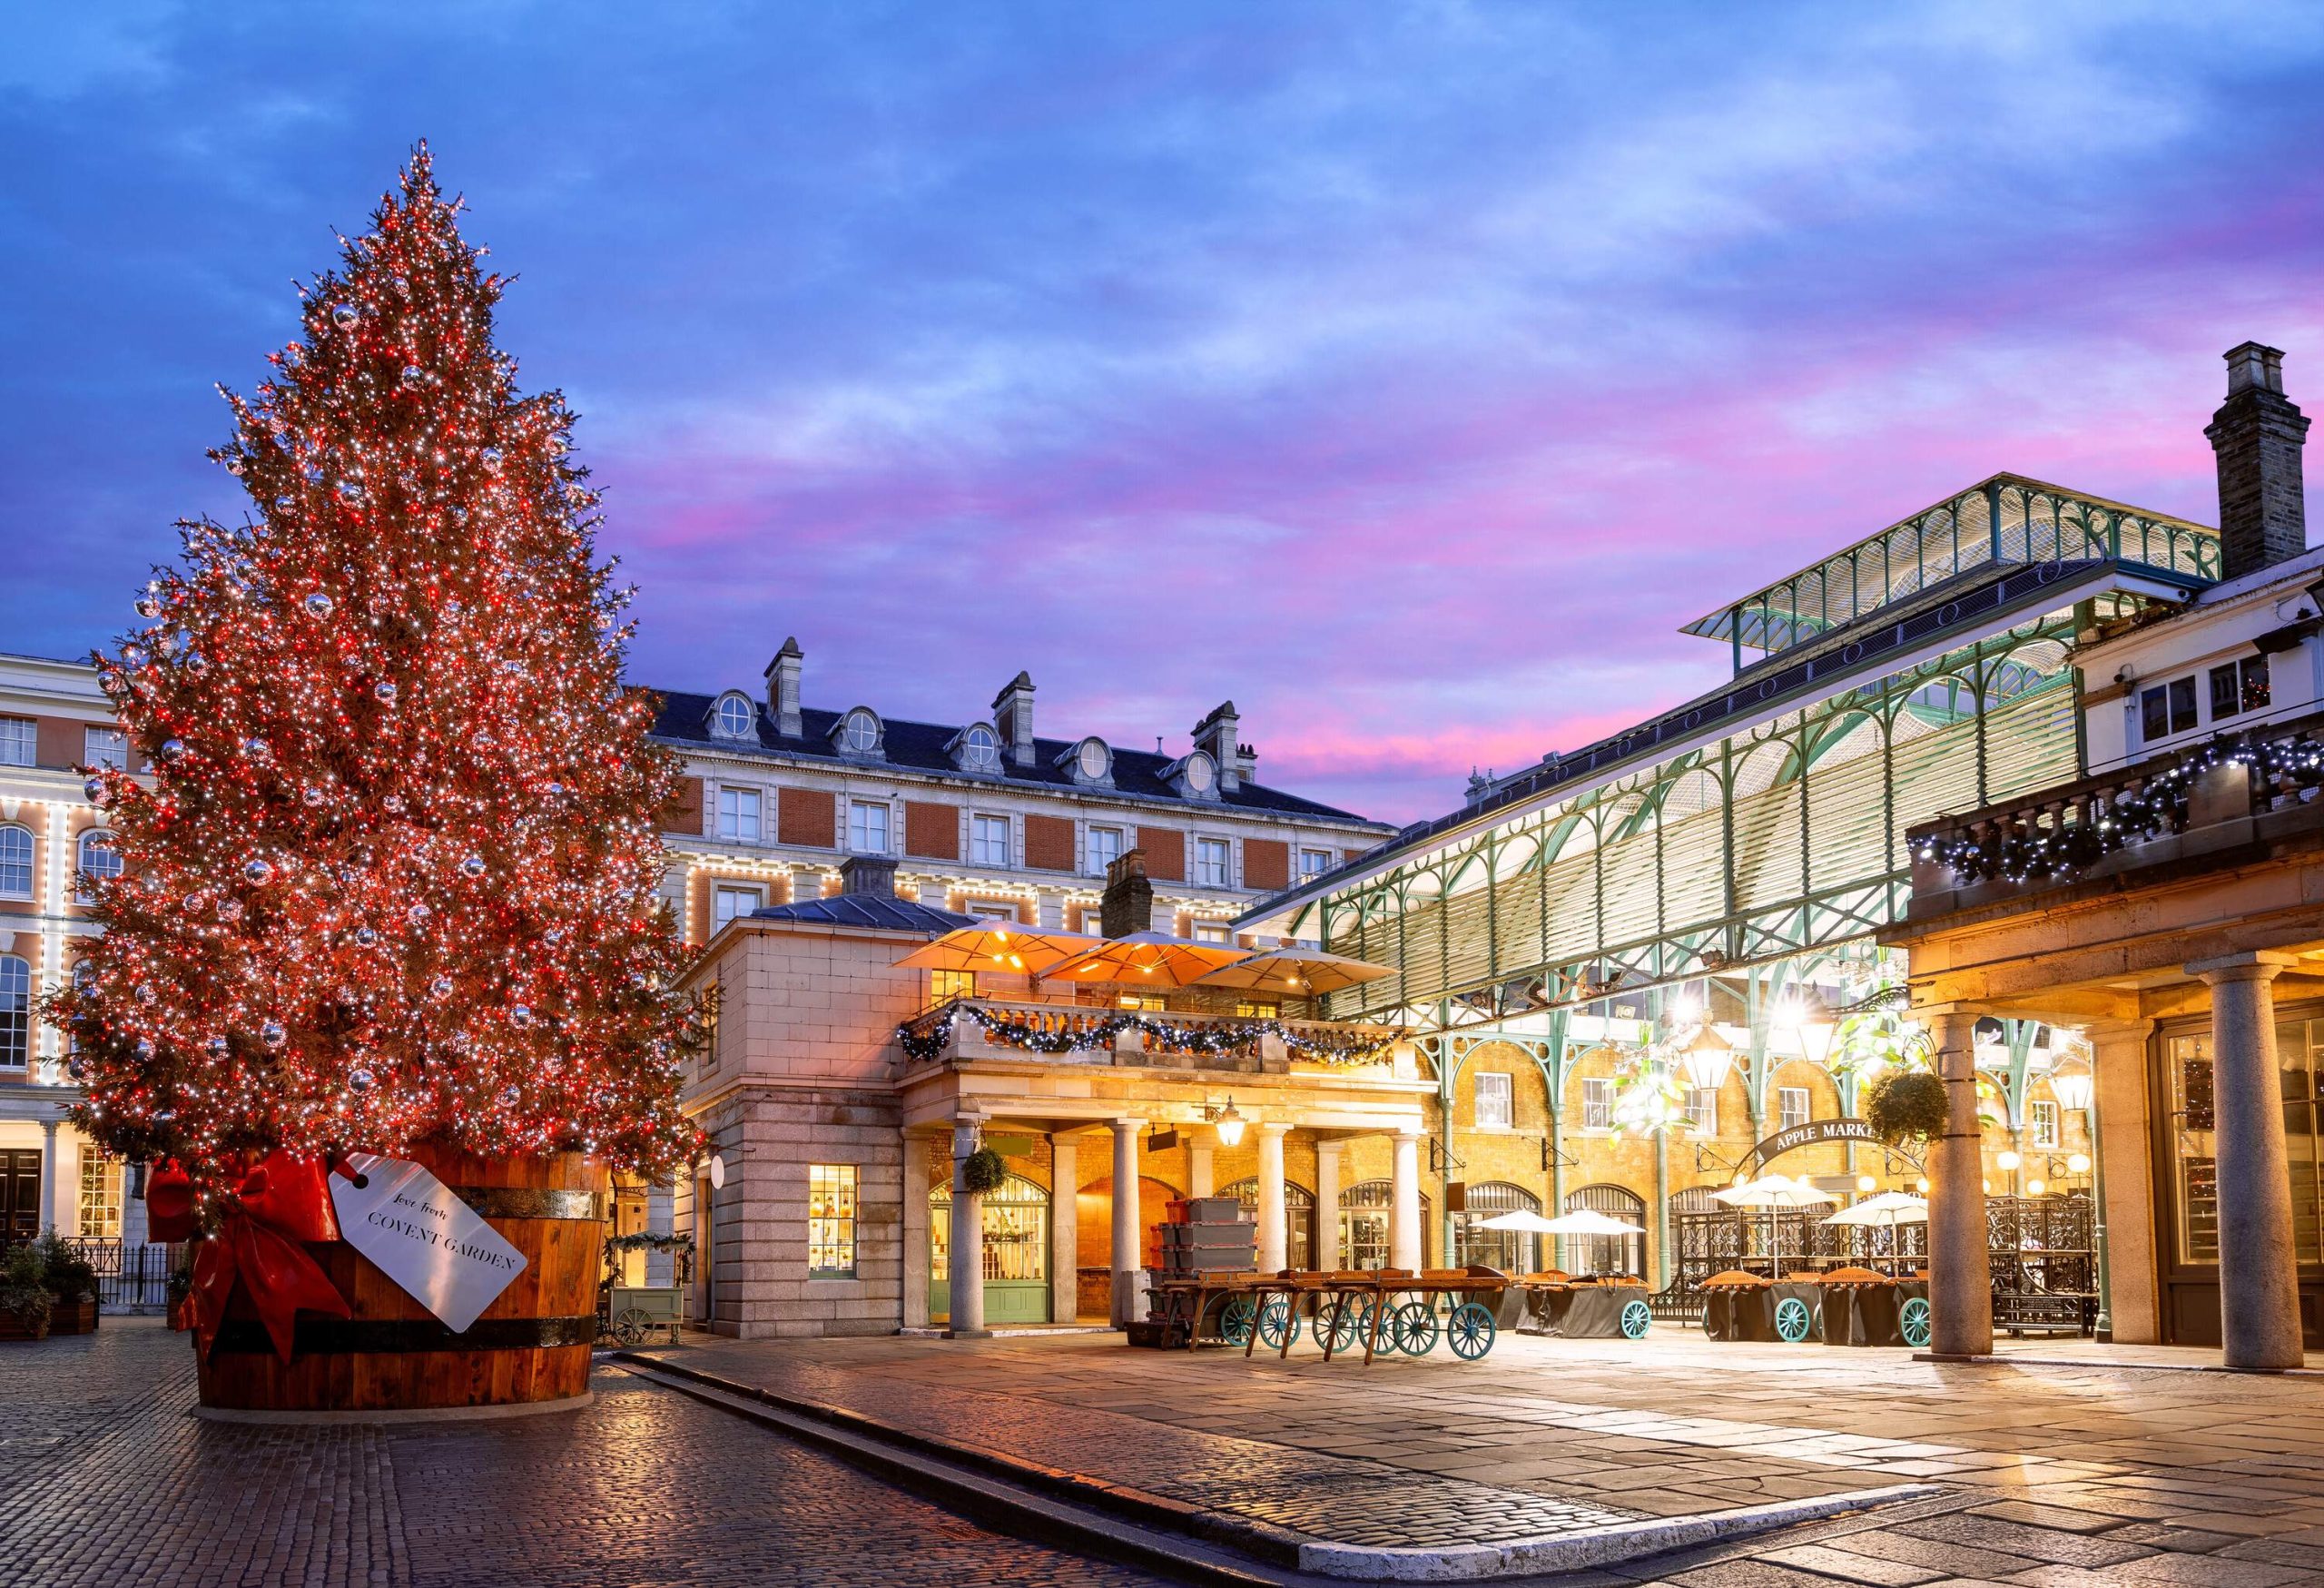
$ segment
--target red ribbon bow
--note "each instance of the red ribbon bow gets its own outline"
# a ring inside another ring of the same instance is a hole
[[[277,1149],[247,1172],[237,1189],[226,1197],[219,1231],[199,1244],[186,1311],[202,1356],[210,1353],[238,1282],[248,1294],[281,1358],[287,1364],[293,1355],[295,1314],[303,1310],[347,1319],[350,1307],[301,1243],[340,1239],[322,1161]],[[192,1179],[181,1166],[169,1162],[155,1171],[149,1181],[147,1198],[150,1238],[165,1242],[189,1238],[195,1231]]]

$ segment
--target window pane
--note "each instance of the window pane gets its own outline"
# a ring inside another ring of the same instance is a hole
[[[27,1062],[29,1045],[31,978],[29,962],[16,955],[0,955],[0,1066],[21,1068]]]
[[[960,998],[971,998],[976,995],[975,972],[954,971],[937,971],[931,973],[931,1001],[932,1004],[939,1004]]]
[[[1701,1134],[1715,1135],[1718,1131],[1718,1090],[1707,1088],[1693,1088],[1689,1090],[1687,1111],[1691,1127]]]
[[[36,725],[33,720],[11,717],[0,717],[0,764],[31,766],[36,763]]]
[[[2231,663],[2225,666],[2211,668],[2209,672],[2211,715],[2215,721],[2236,715],[2240,708],[2240,688],[2237,666]]]
[[[1088,844],[1089,860],[1088,870],[1093,874],[1104,873],[1121,854],[1122,833],[1118,829],[1093,827],[1088,830]]]
[[[885,853],[888,849],[888,811],[885,804],[858,804],[850,805],[850,845],[855,852],[870,853]]]
[[[1482,1072],[1476,1077],[1475,1108],[1475,1124],[1480,1127],[1508,1127],[1512,1121],[1512,1077],[1504,1073]]]
[[[93,766],[121,770],[125,769],[127,751],[125,732],[120,729],[87,728],[84,732],[84,762]]]
[[[117,1239],[121,1238],[122,1186],[120,1163],[102,1157],[92,1149],[83,1153],[78,1197],[78,1236],[90,1239]]]
[[[970,858],[974,863],[995,866],[1008,866],[1010,863],[1010,841],[1009,824],[1006,816],[975,815],[971,823]]]
[[[2144,690],[2141,697],[2142,739],[2151,742],[2168,735],[2169,731],[2167,692],[2162,686]]]
[[[716,930],[738,916],[747,915],[760,907],[763,901],[763,894],[757,888],[720,886],[714,891],[713,931]]]
[[[20,825],[0,825],[0,895],[25,898],[31,897],[34,846],[30,833]]]
[[[2241,663],[2241,707],[2247,711],[2265,709],[2270,703],[2271,695],[2268,656],[2262,655],[2243,659]]]
[[[1310,878],[1321,874],[1330,868],[1330,852],[1325,850],[1303,849],[1300,853],[1300,873],[1303,878]]]
[[[810,1165],[809,1169],[809,1268],[811,1277],[853,1277],[855,1270],[855,1228],[857,1208],[857,1167],[852,1165]]]
[[[1796,1088],[1780,1088],[1779,1091],[1780,1128],[1787,1129],[1807,1123],[1809,1116],[1809,1094],[1807,1089]]]
[[[1586,1079],[1582,1081],[1583,1125],[1584,1129],[1610,1129],[1612,1125],[1613,1101],[1613,1081],[1610,1079]]]
[[[2191,676],[2171,681],[2168,687],[2170,701],[2171,730],[2173,734],[2193,730],[2198,725],[2195,679]]]

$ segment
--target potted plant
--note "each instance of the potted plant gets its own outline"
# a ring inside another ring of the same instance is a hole
[[[11,1248],[0,1271],[0,1340],[41,1340],[49,1334],[54,1298],[48,1287],[40,1249],[35,1244],[28,1243]]]
[[[44,1272],[44,1282],[53,1299],[48,1332],[60,1335],[93,1332],[97,1327],[99,1313],[98,1276],[94,1267],[77,1249],[51,1228],[34,1245],[40,1254]]]

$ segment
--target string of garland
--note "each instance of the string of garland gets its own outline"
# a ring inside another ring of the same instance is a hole
[[[1271,1018],[1192,1025],[1138,1012],[1112,1013],[1088,1022],[1047,1027],[1026,1018],[1000,1015],[974,1005],[952,1005],[923,1030],[910,1022],[897,1027],[896,1038],[909,1059],[923,1062],[940,1056],[950,1041],[955,1018],[967,1017],[992,1041],[1021,1050],[1054,1055],[1110,1048],[1119,1034],[1135,1030],[1175,1050],[1206,1056],[1245,1057],[1255,1051],[1263,1036],[1279,1037],[1291,1057],[1304,1061],[1342,1066],[1377,1062],[1393,1041],[1362,1032],[1337,1033],[1295,1027]]]
[[[2324,786],[2324,746],[2302,736],[2255,744],[2221,738],[2194,750],[2176,764],[2143,776],[2140,788],[2123,788],[2096,804],[2097,817],[2050,833],[2021,829],[1995,835],[1974,833],[1923,840],[1917,857],[1946,865],[1962,886],[2000,879],[2014,883],[2067,879],[2121,849],[2185,830],[2191,785],[2201,774],[2220,764],[2237,761],[2253,769],[2254,776],[2274,785],[2274,797],[2309,798]]]

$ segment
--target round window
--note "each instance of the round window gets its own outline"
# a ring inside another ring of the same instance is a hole
[[[964,739],[964,762],[971,767],[988,768],[998,763],[998,737],[991,730],[980,725],[970,728]]]
[[[754,711],[751,702],[745,697],[736,695],[728,695],[721,699],[717,707],[717,727],[722,735],[733,737],[748,736],[754,726]]]
[[[1093,780],[1101,778],[1106,774],[1109,763],[1108,752],[1103,742],[1093,737],[1084,741],[1079,748],[1078,760],[1079,769],[1084,776]]]
[[[1189,789],[1198,793],[1208,791],[1213,782],[1213,766],[1206,755],[1196,753],[1187,758],[1184,767],[1185,781]]]
[[[877,748],[879,735],[877,720],[867,711],[858,710],[848,717],[844,741],[848,749],[861,753],[868,753]]]

